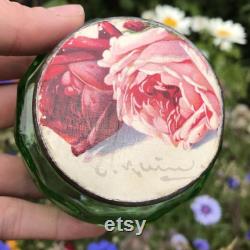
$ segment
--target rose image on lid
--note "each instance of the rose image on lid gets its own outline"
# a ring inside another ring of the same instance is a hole
[[[36,87],[33,110],[36,132],[40,138],[42,148],[55,168],[79,190],[97,199],[116,204],[153,204],[181,191],[196,181],[209,167],[213,161],[219,148],[223,122],[223,108],[221,90],[214,73],[204,57],[187,39],[165,26],[154,22],[136,18],[112,18],[93,22],[83,27],[61,42],[47,58]]]

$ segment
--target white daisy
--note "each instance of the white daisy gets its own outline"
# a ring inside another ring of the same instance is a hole
[[[232,47],[232,43],[242,44],[246,44],[246,34],[244,29],[242,25],[238,23],[233,23],[233,21],[232,20],[224,21],[220,18],[215,18],[210,20],[209,25],[209,29],[210,33],[214,36],[214,44],[218,46],[223,50],[228,50]]]
[[[206,30],[209,26],[209,19],[207,17],[201,16],[195,16],[191,18],[191,29],[195,32],[199,32],[203,30]]]
[[[155,14],[156,13],[152,10],[146,10],[148,11],[144,11],[141,16],[142,18],[147,19],[156,19]]]
[[[185,17],[185,13],[179,9],[168,5],[157,5],[155,9],[156,20],[163,23],[168,26],[169,26],[175,29],[181,33],[185,34],[189,34],[190,32],[189,27],[190,29],[190,18]]]

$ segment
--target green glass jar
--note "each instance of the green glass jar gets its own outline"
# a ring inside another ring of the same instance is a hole
[[[202,187],[217,156],[221,143],[223,124],[223,102],[220,86],[211,68],[202,54],[184,37],[168,27],[153,21],[130,17],[118,17],[91,21],[62,41],[51,53],[37,57],[23,78],[18,88],[17,117],[15,132],[16,143],[38,187],[47,197],[66,212],[82,220],[94,223],[102,224],[109,219],[134,219],[151,221],[156,219],[179,204],[194,196]]]

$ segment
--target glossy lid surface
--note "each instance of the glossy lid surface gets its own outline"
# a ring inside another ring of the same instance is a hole
[[[155,202],[176,193],[195,181],[209,166],[218,151],[221,134],[223,117],[221,90],[214,74],[203,55],[185,38],[166,27],[157,23],[136,18],[114,18],[93,22],[83,27],[62,42],[47,59],[37,86],[33,110],[36,121],[36,131],[47,157],[66,179],[82,191],[101,199],[112,202],[134,204]]]

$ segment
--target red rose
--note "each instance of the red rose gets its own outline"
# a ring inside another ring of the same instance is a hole
[[[123,26],[127,29],[138,32],[144,30],[147,26],[147,24],[146,23],[139,20],[129,20],[125,22]]]
[[[120,123],[117,118],[116,111],[116,101],[112,99],[112,87],[104,84],[104,78],[108,70],[97,65],[97,60],[101,59],[103,51],[109,48],[109,41],[111,37],[117,37],[121,35],[120,31],[108,22],[101,22],[98,28],[98,38],[90,38],[83,36],[79,36],[76,38],[70,38],[59,50],[55,57],[51,59],[41,79],[40,96],[40,102],[39,106],[41,113],[41,124],[50,128],[72,145],[72,151],[75,155],[79,155],[89,148],[108,137],[118,130]]]

